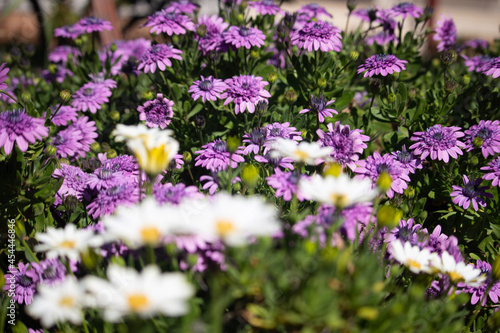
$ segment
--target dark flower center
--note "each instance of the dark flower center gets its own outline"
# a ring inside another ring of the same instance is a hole
[[[103,180],[108,180],[112,178],[114,171],[106,168],[101,168],[98,173],[98,177]]]
[[[271,136],[275,137],[280,136],[281,136],[282,132],[280,128],[272,128],[270,131]]]
[[[250,135],[250,140],[251,138],[252,143],[259,145],[259,146],[263,144],[265,141],[267,135],[267,131],[263,128],[257,128],[252,131]]]
[[[225,152],[227,151],[226,142],[224,141],[218,141],[214,144],[213,149],[216,152],[222,153],[220,152]]]
[[[483,127],[477,132],[476,136],[479,137],[484,140],[490,138],[492,133],[491,132],[488,128],[484,127]]]
[[[12,123],[16,123],[20,121],[21,119],[21,112],[17,111],[13,111],[13,112],[7,114],[7,120]]]
[[[411,161],[412,155],[412,154],[405,149],[402,150],[404,151],[397,152],[397,160],[402,163],[405,164],[409,163]]]
[[[442,140],[443,138],[443,133],[441,132],[435,132],[432,134],[432,138],[436,139],[437,140]]]
[[[86,19],[86,23],[90,25],[93,24],[97,24],[101,23],[101,20],[99,18],[93,17],[89,17]]]
[[[56,145],[60,145],[64,144],[66,140],[62,135],[58,134],[55,138],[53,142]]]
[[[170,20],[174,20],[176,17],[177,16],[175,12],[166,12],[165,15],[166,18]]]
[[[21,286],[26,287],[30,287],[33,283],[32,279],[25,275],[20,275],[17,277],[17,281]]]
[[[385,172],[389,173],[388,172],[390,168],[386,163],[382,163],[378,165],[377,164],[376,171],[377,169],[377,173],[381,174],[381,173]]]
[[[272,166],[275,167],[279,166],[279,165],[281,161],[281,157],[279,156],[272,156],[275,155],[270,152],[272,151],[269,151],[265,156],[265,157]]]
[[[155,54],[160,53],[162,49],[160,45],[156,45],[151,48],[151,53]]]
[[[89,88],[85,88],[83,91],[83,94],[88,97],[94,96],[93,95],[93,89]]]
[[[246,37],[246,36],[250,35],[250,28],[244,27],[240,27],[239,32],[240,36]]]
[[[403,241],[408,241],[413,233],[411,229],[407,226],[405,226],[400,228],[399,229],[397,235],[399,236],[397,237]]]
[[[199,84],[199,88],[204,91],[208,91],[212,89],[213,85],[211,81],[209,80],[204,80]]]
[[[396,6],[400,9],[405,10],[412,8],[413,5],[407,2],[403,2]]]
[[[382,62],[386,61],[391,57],[388,55],[383,54],[380,54],[376,55],[376,60]]]
[[[477,196],[478,194],[478,192],[474,182],[470,181],[472,182],[465,184],[463,191],[463,194],[468,197],[471,198],[473,198]]]
[[[322,28],[322,24],[317,22],[313,25],[314,30],[315,29],[321,29]]]
[[[107,194],[111,196],[115,196],[123,192],[123,191],[125,187],[121,185],[117,185],[112,187],[107,190]]]
[[[246,82],[245,82],[243,83],[242,83],[241,87],[246,90],[248,89],[250,85]]]
[[[263,0],[262,3],[266,6],[272,6],[274,4],[273,0]]]
[[[57,271],[54,266],[48,266],[43,272],[42,274],[42,278],[47,280],[51,280],[56,278],[57,276]]]
[[[326,101],[323,96],[317,97],[313,96],[311,99],[311,108],[316,111],[320,112],[324,110],[326,106]]]

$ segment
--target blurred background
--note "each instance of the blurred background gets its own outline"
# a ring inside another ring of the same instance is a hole
[[[53,47],[55,42],[52,37],[54,28],[65,25],[74,23],[82,16],[94,15],[111,21],[115,27],[121,27],[111,32],[107,32],[101,35],[101,43],[106,44],[115,39],[126,39],[149,36],[148,29],[139,27],[147,16],[166,6],[169,1],[161,0],[0,0],[0,49],[5,50],[15,45],[34,44],[38,52],[46,54],[47,49]],[[450,16],[454,19],[457,29],[459,39],[481,38],[490,41],[500,36],[499,30],[500,20],[500,0],[409,0],[422,7],[430,5],[434,8],[434,23],[442,15]],[[312,1],[326,8],[333,16],[333,24],[344,29],[348,12],[345,0],[317,0]],[[375,6],[387,8],[400,2],[392,0],[359,0],[357,8],[369,8]],[[197,0],[201,7],[199,15],[206,14],[215,14],[217,10],[217,0]],[[282,9],[286,11],[295,11],[303,5],[312,2],[303,0],[287,0],[282,3]],[[350,29],[356,27],[358,20],[352,16],[350,24]]]

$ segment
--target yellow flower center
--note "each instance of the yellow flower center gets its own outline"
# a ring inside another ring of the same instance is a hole
[[[295,149],[294,154],[299,160],[303,161],[309,158],[309,154],[308,153],[301,150],[296,150]]]
[[[64,241],[59,244],[61,246],[59,247],[70,249],[74,248],[76,246],[76,242],[71,240],[68,240]]]
[[[340,194],[332,193],[330,196],[331,201],[335,206],[340,207],[344,207],[346,206],[348,202],[348,198],[347,195],[343,194]]]
[[[130,309],[135,312],[140,312],[146,308],[149,304],[149,300],[147,296],[141,293],[133,293],[135,294],[130,294],[127,298],[128,304]]]
[[[236,229],[234,225],[231,221],[227,220],[221,220],[216,222],[216,228],[217,232],[221,237],[225,237]]]
[[[452,281],[453,282],[458,282],[462,280],[463,280],[463,276],[459,273],[455,271],[452,271],[448,273],[450,278]]]
[[[64,297],[59,300],[59,305],[63,307],[73,307],[74,305],[74,299],[72,297],[68,296]]]
[[[418,262],[412,259],[408,259],[406,263],[407,266],[411,268],[420,269],[421,269],[421,264]]]
[[[155,244],[159,242],[161,235],[161,234],[157,227],[153,226],[149,226],[142,228],[141,233],[142,240],[146,243],[151,244]]]

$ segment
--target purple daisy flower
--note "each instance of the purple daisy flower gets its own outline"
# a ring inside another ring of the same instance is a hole
[[[451,18],[447,19],[444,15],[441,15],[441,19],[436,22],[437,26],[433,40],[439,42],[437,46],[438,53],[449,50],[455,45],[457,33],[456,28],[454,22]]]
[[[500,57],[498,57],[492,59],[488,62],[483,65],[481,72],[482,72],[486,75],[490,76],[490,74],[493,78],[497,78],[500,77]]]
[[[292,158],[288,157],[282,157],[278,155],[279,156],[276,155],[274,150],[271,149],[266,152],[264,156],[258,155],[254,156],[255,160],[261,163],[264,163],[269,164],[276,170],[277,168],[281,168],[285,169],[294,170],[294,168],[293,164],[294,160]]]
[[[418,158],[414,157],[412,152],[407,150],[405,145],[403,145],[403,147],[401,151],[392,152],[391,154],[394,156],[397,161],[401,163],[401,166],[405,169],[410,173],[415,173],[416,168],[417,169],[422,169],[423,167],[420,158]]]
[[[145,121],[146,126],[151,128],[155,128],[159,127],[164,130],[170,123],[172,119],[174,114],[173,110],[174,102],[167,99],[163,97],[163,94],[159,93],[156,99],[146,102],[143,106],[138,106],[137,110],[140,113],[139,118],[141,121]]]
[[[25,273],[37,284],[48,285],[54,285],[65,280],[66,276],[66,268],[58,259],[54,258],[55,259],[50,259],[42,260],[38,263],[34,262],[30,263],[33,268]]]
[[[366,22],[370,22],[372,21],[370,17],[370,12],[374,10],[373,9],[361,8],[357,9],[355,9],[352,13],[353,16],[357,17],[363,21]]]
[[[129,155],[120,155],[114,158],[110,159],[109,160],[105,154],[98,154],[98,158],[100,162],[106,168],[115,171],[120,171],[124,173],[124,174],[128,174],[132,176],[132,178],[136,178],[139,174],[139,166],[134,157]]]
[[[393,198],[395,193],[403,194],[404,191],[408,186],[407,182],[411,182],[407,170],[401,166],[401,164],[395,159],[393,155],[387,154],[381,156],[378,152],[374,152],[373,155],[369,156],[366,160],[362,160],[357,162],[358,167],[353,171],[358,174],[354,177],[357,179],[370,178],[373,182],[374,187],[378,179],[382,173],[386,173],[392,178],[391,187],[386,191],[386,195],[390,198]]]
[[[491,57],[486,55],[479,55],[477,56],[473,56],[469,58],[466,56],[462,56],[465,58],[464,65],[468,67],[468,71],[471,72],[475,71],[475,72],[479,73],[483,72],[483,70],[487,64],[491,61]]]
[[[327,12],[325,8],[315,3],[311,3],[313,4],[304,5],[298,10],[297,11],[297,15],[302,16],[302,20],[309,21],[314,18],[318,19],[320,15],[324,15],[332,19],[332,15]]]
[[[203,149],[195,152],[195,154],[200,154],[195,159],[195,167],[200,165],[208,170],[216,172],[223,170],[226,170],[229,165],[232,168],[236,168],[238,163],[244,162],[244,158],[238,154],[243,152],[240,150],[236,150],[236,152],[232,154],[227,150],[226,142],[219,139],[202,146]]]
[[[97,129],[95,125],[95,121],[89,121],[88,122],[89,118],[85,116],[84,117],[80,117],[67,128],[78,130],[82,133],[82,137],[81,142],[84,147],[84,151],[89,151],[90,144],[92,144],[98,136]]]
[[[55,82],[62,83],[65,79],[74,75],[73,73],[62,65],[58,64],[56,68],[55,72],[51,72],[51,71],[47,69],[42,71],[42,75],[43,79],[47,81],[52,83]]]
[[[119,40],[114,42],[116,46],[115,52],[111,52],[109,48],[104,51],[99,52],[99,58],[102,62],[104,67],[107,59],[109,58],[112,65],[110,72],[113,75],[119,75],[122,71],[126,73],[132,73],[135,75],[139,75],[140,73],[137,69],[136,59],[140,59],[151,46],[151,41],[147,40],[144,37],[132,40]]]
[[[269,84],[267,81],[263,81],[262,77],[256,77],[253,75],[239,75],[232,78],[224,80],[228,88],[221,96],[220,99],[225,99],[224,106],[234,101],[235,105],[235,114],[241,113],[248,109],[248,112],[254,113],[255,111],[256,104],[261,100],[267,101],[267,98],[271,97],[270,93],[263,87]]]
[[[200,6],[198,4],[194,3],[189,0],[178,0],[170,3],[170,4],[165,10],[168,12],[173,12],[191,15],[192,14],[199,9]]]
[[[99,108],[100,110],[103,104],[109,102],[108,96],[109,98],[112,94],[111,90],[99,84],[89,82],[76,91],[73,97],[72,105],[76,110],[84,112],[88,110],[92,113],[96,113]]]
[[[68,60],[68,55],[70,54],[75,58],[79,56],[80,56],[80,51],[76,48],[71,46],[63,45],[64,46],[59,46],[54,49],[48,56],[48,60],[55,63],[61,63],[65,64]]]
[[[171,183],[164,184],[157,184],[153,186],[153,194],[156,199],[158,203],[162,204],[167,203],[175,205],[179,205],[183,199],[195,200],[204,198],[204,195],[198,191],[198,187],[194,186],[186,186],[185,184],[181,183],[174,185]]]
[[[252,152],[257,155],[258,153],[265,142],[267,138],[267,129],[262,127],[253,129],[250,133],[244,133],[242,142],[249,143],[242,152],[242,154],[247,155]]]
[[[481,147],[483,157],[486,158],[490,155],[494,155],[500,152],[500,121],[498,120],[492,121],[488,120],[488,121],[481,120],[479,124],[471,126],[468,130],[465,130],[465,142],[467,151],[471,151],[475,147]]]
[[[6,83],[4,82],[7,80],[8,76],[9,75],[7,75],[10,70],[10,68],[6,67],[7,63],[2,63],[0,66],[0,90],[4,90],[8,87]]]
[[[484,191],[490,188],[489,186],[480,186],[483,179],[481,178],[474,179],[474,178],[469,179],[465,174],[463,176],[464,187],[460,187],[455,185],[452,185],[453,192],[450,193],[451,197],[454,197],[452,201],[459,206],[464,208],[466,211],[469,207],[471,202],[474,209],[477,212],[479,208],[478,205],[485,207],[487,202],[481,197],[493,198],[493,194]]]
[[[480,49],[486,50],[489,46],[489,44],[486,40],[482,39],[470,39],[472,40],[468,40],[463,43],[461,49],[467,48]]]
[[[375,35],[367,37],[366,40],[367,45],[371,45],[376,44],[383,46],[384,46],[390,43],[398,41],[396,36],[393,32],[385,30]]]
[[[62,199],[67,196],[72,196],[76,197],[80,202],[85,195],[85,190],[87,187],[87,182],[89,175],[83,171],[78,167],[62,163],[60,169],[56,169],[53,174],[53,178],[64,178],[63,182],[57,193],[57,197]]]
[[[33,269],[28,269],[29,266],[24,264],[20,262],[17,268],[13,265],[9,265],[9,273],[4,276],[6,282],[2,290],[9,290],[11,284],[15,286],[14,294],[12,300],[16,301],[19,304],[24,304],[28,305],[31,304],[34,295],[36,291],[36,283],[28,276],[28,272]]]
[[[50,121],[57,126],[64,126],[68,124],[68,123],[76,120],[77,118],[77,114],[76,109],[71,106],[65,105],[67,106],[60,106],[62,107],[57,106],[51,107],[52,120]],[[44,112],[44,116],[45,118],[45,114]]]
[[[359,159],[359,154],[361,154],[367,146],[365,142],[370,141],[370,137],[362,134],[362,130],[358,129],[350,130],[350,125],[341,125],[339,120],[334,124],[330,123],[327,125],[328,133],[318,128],[317,133],[319,137],[318,143],[319,141],[323,147],[332,147],[334,152],[330,155],[336,163],[338,163],[344,167],[348,166],[353,172],[356,168],[356,163]]]
[[[463,262],[462,255],[458,245],[458,239],[454,236],[449,236],[441,233],[442,228],[439,224],[428,237],[427,241],[425,244],[425,248],[427,248],[432,252],[434,252],[440,255],[445,251],[452,255],[455,259],[456,262]],[[428,231],[424,228],[421,232],[425,233]]]
[[[460,283],[456,286],[464,288],[460,291],[466,292],[472,294],[471,299],[471,304],[474,305],[478,303],[481,299],[481,304],[484,308],[489,298],[494,304],[498,303],[500,298],[500,281],[493,281],[492,276],[492,268],[490,264],[485,261],[477,260],[475,267],[476,268],[481,270],[482,275],[484,274],[486,277],[485,283],[478,287],[473,287]],[[487,291],[489,293],[486,295],[485,295]]]
[[[166,66],[171,67],[172,65],[170,58],[182,60],[182,57],[178,54],[182,54],[182,51],[166,45],[162,44],[157,44],[152,46],[144,53],[139,62],[137,69],[140,70],[144,68],[144,74],[149,72],[154,73],[158,67],[159,70],[164,71],[166,68]]]
[[[266,178],[267,182],[269,186],[276,190],[274,195],[278,198],[282,196],[285,201],[289,201],[292,199],[293,195],[297,195],[298,200],[303,202],[304,198],[299,189],[298,184],[301,177],[300,173],[292,172],[283,172],[277,167],[274,174]]]
[[[208,52],[218,50],[223,42],[223,33],[230,25],[222,20],[224,19],[213,14],[212,16],[205,15],[200,17],[198,21],[197,28],[203,26],[206,28],[206,32],[204,36],[199,36],[198,46],[200,50],[205,56]]]
[[[267,131],[267,138],[264,144],[266,148],[265,153],[267,153],[270,148],[272,148],[276,138],[290,139],[297,142],[302,141],[301,132],[296,129],[295,127],[291,127],[289,122],[281,123],[276,122],[271,124],[267,124],[265,127]]]
[[[203,102],[205,102],[208,100],[215,101],[221,98],[221,94],[227,89],[227,84],[222,80],[213,78],[213,76],[209,76],[208,79],[201,75],[201,80],[194,81],[192,85],[189,88],[188,92],[193,94],[190,96],[195,100],[201,97]]]
[[[282,14],[283,16],[283,12],[279,7],[279,5],[274,4],[274,0],[263,0],[261,1],[249,2],[248,5],[250,8],[254,8],[257,13],[261,15],[271,15]]]
[[[485,180],[492,180],[492,185],[495,186],[500,186],[500,157],[497,157],[497,158],[490,162],[487,166],[481,167],[481,170],[488,171],[493,171],[486,174],[482,177]]]
[[[325,21],[320,21],[314,22],[315,21],[306,23],[302,29],[294,33],[291,37],[291,44],[296,45],[301,49],[305,49],[310,52],[319,50],[326,52],[333,50],[339,53],[342,48],[342,44],[340,39],[342,39],[341,30],[337,28]]]
[[[262,31],[256,28],[243,26],[239,27],[235,26],[231,26],[228,30],[223,33],[224,42],[237,48],[244,47],[249,50],[253,46],[262,47],[265,43],[265,39],[266,37]]]
[[[56,28],[54,31],[54,36],[57,37],[61,37],[75,39],[81,35],[85,33],[85,31],[80,25],[76,24],[72,25],[69,25],[61,27]]]
[[[10,155],[15,141],[20,150],[25,153],[28,148],[28,143],[34,144],[36,141],[48,136],[49,129],[44,126],[44,119],[38,118],[34,118],[26,114],[24,109],[20,110],[6,111],[0,113],[0,147],[4,146],[4,151],[6,155]]]
[[[337,110],[332,109],[328,109],[325,107],[335,102],[335,100],[326,101],[323,95],[319,97],[315,97],[314,95],[311,95],[311,108],[309,109],[304,109],[299,112],[299,114],[307,113],[312,111],[313,112],[317,115],[319,122],[323,123],[327,117],[333,117],[333,114],[338,114]]]
[[[422,226],[422,225],[415,223],[413,219],[411,218],[407,220],[400,220],[398,227],[392,229],[386,236],[385,241],[389,243],[396,240],[400,240],[403,244],[409,241],[412,246],[420,244],[421,238],[419,232]]]
[[[111,186],[102,188],[96,198],[93,199],[91,203],[87,206],[89,214],[95,219],[103,216],[112,214],[118,206],[125,206],[129,207],[134,205],[139,202],[139,189],[137,184],[117,181]]]
[[[108,189],[120,185],[127,182],[134,183],[135,179],[128,174],[126,174],[122,171],[112,168],[112,166],[108,164],[104,164],[97,168],[93,173],[88,175],[87,184],[90,189],[97,189],[95,190]]]
[[[420,18],[424,13],[424,12],[423,8],[421,8],[411,3],[405,2],[396,5],[391,8],[386,10],[386,11],[389,15],[394,17],[401,16],[403,20],[408,16],[414,17],[416,19]]]
[[[460,128],[455,126],[447,127],[443,127],[440,123],[429,128],[424,132],[415,132],[410,140],[417,142],[408,148],[413,150],[413,154],[419,155],[423,161],[429,154],[432,160],[439,159],[437,160],[442,160],[447,164],[449,160],[449,156],[456,159],[459,155],[463,155],[461,148],[465,148],[465,144],[457,139],[463,137],[464,133],[460,131]]]
[[[111,89],[113,89],[117,87],[117,83],[115,80],[107,78],[106,80],[105,75],[102,71],[101,73],[93,74],[89,74],[89,76],[91,79],[93,83],[102,85],[103,86],[106,88]]]
[[[72,158],[79,155],[82,157],[85,157],[84,148],[81,142],[83,136],[80,130],[73,128],[68,128],[58,132],[54,139],[52,140],[51,145],[56,148],[56,156],[66,158]],[[82,156],[79,154],[84,154]]]
[[[200,182],[206,182],[202,187],[203,191],[208,189],[210,195],[214,195],[217,190],[218,189],[220,180],[216,173],[212,173],[211,177],[207,175],[202,175],[200,178]],[[242,180],[238,177],[234,177],[231,181],[232,184],[234,184],[241,181]]]
[[[112,26],[111,22],[104,20],[105,19],[97,18],[92,16],[90,17],[85,17],[81,19],[75,24],[76,28],[80,28],[81,29],[87,33],[99,32],[104,30],[109,31],[113,30],[113,26]]]
[[[151,27],[150,32],[151,34],[156,33],[156,34],[165,33],[169,36],[176,35],[182,35],[187,33],[187,31],[195,31],[195,26],[190,17],[176,12],[170,12],[166,10],[161,10],[148,17],[148,19],[143,26],[146,27]]]
[[[364,77],[378,75],[386,76],[389,74],[393,74],[393,72],[401,72],[401,70],[406,70],[405,65],[403,65],[409,61],[399,59],[393,55],[378,54],[372,56],[365,60],[365,63],[359,66],[357,72],[358,74],[364,72]]]

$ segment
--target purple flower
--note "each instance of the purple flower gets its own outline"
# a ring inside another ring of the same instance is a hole
[[[432,160],[438,159],[448,163],[450,156],[456,159],[459,155],[463,155],[461,148],[465,148],[465,144],[457,139],[463,137],[464,133],[460,131],[460,128],[455,126],[447,127],[443,127],[440,123],[429,128],[424,132],[415,132],[410,140],[417,142],[408,148],[413,150],[413,154],[419,155],[423,161],[429,154]]]
[[[419,232],[422,226],[422,225],[415,223],[414,225],[414,220],[411,218],[406,221],[401,219],[398,227],[392,229],[390,233],[386,234],[385,242],[389,243],[396,240],[400,240],[403,244],[408,241],[413,246],[418,245],[421,240]]]
[[[493,171],[486,174],[482,177],[485,180],[492,180],[492,185],[495,186],[500,186],[500,157],[497,157],[497,158],[490,162],[487,166],[481,167],[481,170],[488,171]]]
[[[389,15],[394,17],[401,16],[403,20],[408,16],[414,17],[416,19],[420,18],[424,13],[423,9],[411,3],[405,2],[396,5],[391,8],[386,10],[386,11]]]
[[[464,65],[468,67],[468,71],[470,72],[474,71],[478,73],[483,72],[483,70],[487,64],[491,61],[491,57],[486,55],[477,55],[479,56],[474,56],[469,58],[466,56],[462,56],[465,58]]]
[[[494,304],[498,303],[500,296],[500,281],[492,281],[492,268],[490,264],[485,261],[478,260],[474,268],[480,269],[482,273],[486,276],[486,280],[482,286],[476,287],[472,287],[459,282],[458,287],[463,287],[462,291],[467,293],[472,294],[471,299],[471,304],[474,305],[478,303],[481,299],[481,305],[484,307],[489,297]],[[487,295],[484,294],[488,291]]]
[[[60,169],[56,169],[53,174],[53,178],[64,178],[63,182],[57,193],[57,197],[62,198],[68,196],[72,196],[76,197],[80,202],[84,196],[87,185],[87,180],[90,175],[83,171],[78,167],[62,163]]]
[[[243,162],[244,158],[239,155],[242,151],[238,150],[232,154],[227,150],[226,142],[219,139],[202,146],[203,149],[195,152],[195,154],[200,154],[195,159],[195,167],[200,165],[208,170],[216,172],[223,170],[226,170],[229,165],[232,168],[236,168],[238,163]]]
[[[291,37],[291,44],[296,45],[301,49],[305,49],[310,52],[319,50],[326,52],[333,50],[339,52],[342,48],[342,44],[340,40],[342,37],[340,33],[342,31],[325,21],[319,21],[317,22],[307,22],[302,29],[294,33]]]
[[[454,236],[448,236],[441,233],[441,227],[439,224],[428,237],[425,247],[436,253],[440,255],[445,251],[452,255],[455,259],[456,262],[462,262],[463,260],[461,252],[458,246],[458,239]],[[428,231],[424,228],[421,233],[425,233]]]
[[[88,33],[99,32],[104,30],[109,31],[113,30],[113,26],[112,26],[111,22],[98,18],[92,16],[90,17],[85,17],[79,20],[75,25],[78,30],[78,28]]]
[[[298,11],[297,9],[297,13],[299,16],[303,16],[302,20],[307,21],[309,21],[314,18],[318,19],[320,15],[324,15],[332,19],[332,15],[327,12],[324,7],[321,6],[315,3],[311,3],[313,4],[303,5]]]
[[[52,121],[52,123],[56,125],[57,126],[64,126],[68,124],[68,122],[71,122],[76,120],[77,118],[77,114],[76,109],[71,106],[65,105],[67,106],[60,106],[62,107],[57,106],[51,107]],[[45,117],[45,112],[44,115]]]
[[[488,120],[488,121],[481,120],[479,124],[471,126],[468,130],[465,130],[465,142],[467,151],[471,151],[475,147],[481,147],[482,155],[486,158],[490,155],[494,155],[500,152],[500,131],[499,120],[492,121]]]
[[[106,88],[113,89],[117,87],[117,83],[115,80],[111,79],[107,79],[106,80],[105,75],[102,71],[101,73],[93,74],[89,74],[90,77],[93,83],[102,85],[103,86]]]
[[[144,53],[139,62],[137,69],[140,70],[144,68],[144,72],[147,73],[149,72],[154,73],[158,67],[163,72],[166,68],[166,66],[171,67],[172,65],[170,58],[182,60],[182,57],[178,54],[182,54],[182,51],[166,45],[162,44],[157,44],[152,46]]]
[[[298,200],[303,202],[304,198],[299,191],[298,183],[301,177],[300,173],[292,172],[283,172],[277,167],[274,174],[266,178],[267,182],[269,186],[276,190],[274,195],[278,198],[282,196],[285,201],[289,201],[292,199],[293,195],[297,195]]]
[[[334,160],[334,161],[342,165],[343,167],[348,166],[351,170],[355,170],[357,161],[359,160],[359,154],[361,154],[367,146],[365,142],[370,141],[370,137],[361,134],[363,131],[359,129],[355,129],[351,131],[349,125],[341,125],[339,120],[333,126],[332,122],[327,125],[328,133],[318,128],[317,133],[319,137],[318,143],[319,141],[323,147],[332,147],[334,152],[330,155]]]
[[[266,125],[267,134],[267,138],[265,144],[264,142],[264,147],[266,147],[265,153],[267,153],[274,143],[276,138],[280,138],[293,140],[297,142],[302,141],[301,132],[297,131],[295,127],[291,127],[289,122],[281,123],[276,122],[274,123]]]
[[[265,163],[270,164],[276,171],[276,168],[281,167],[279,168],[294,170],[294,167],[292,163],[295,161],[293,159],[289,157],[285,157],[277,156],[276,155],[274,150],[271,149],[266,152],[264,156],[258,155],[254,156],[255,160],[261,163]]]
[[[476,212],[479,209],[478,204],[483,207],[487,206],[486,205],[486,201],[482,198],[482,196],[490,198],[493,198],[493,195],[484,190],[491,188],[488,186],[480,186],[483,179],[481,178],[475,179],[471,177],[471,181],[465,174],[463,176],[464,187],[460,187],[455,185],[452,185],[453,192],[450,193],[451,197],[454,197],[452,201],[459,206],[464,208],[465,210],[469,208],[471,202],[474,209]]]
[[[224,42],[237,48],[244,47],[249,50],[253,46],[262,47],[265,43],[265,36],[262,31],[256,28],[243,26],[239,27],[235,26],[231,26],[228,30],[223,33]]]
[[[9,75],[7,75],[10,69],[11,68],[6,67],[7,63],[2,63],[0,66],[0,90],[4,90],[8,87],[6,83],[4,82],[7,80],[8,76]]]
[[[468,40],[463,43],[461,49],[465,48],[482,49],[487,50],[489,45],[487,41],[482,39],[470,39],[472,40]]]
[[[29,266],[19,262],[17,269],[14,265],[9,265],[9,273],[5,275],[5,284],[2,290],[10,290],[11,285],[15,286],[14,294],[12,300],[16,301],[19,304],[24,304],[28,305],[32,302],[34,293],[36,292],[36,283],[28,276],[28,272],[33,269],[28,269]]]
[[[65,79],[74,75],[73,73],[62,65],[58,64],[56,67],[55,72],[51,72],[51,71],[47,69],[42,71],[42,76],[46,81],[51,82],[55,82],[62,83]]]
[[[77,90],[73,96],[72,106],[76,108],[79,111],[85,112],[89,109],[91,113],[96,113],[98,109],[101,109],[102,104],[109,102],[108,96],[109,98],[112,94],[111,90],[107,88],[100,84],[90,82],[87,83],[78,90]]]
[[[99,136],[96,132],[97,129],[95,125],[95,121],[89,121],[88,122],[89,118],[85,116],[84,117],[80,117],[68,127],[73,129],[78,130],[82,133],[82,137],[81,142],[84,147],[84,151],[89,151],[89,147],[95,140],[95,138]]]
[[[375,184],[382,173],[386,173],[392,178],[391,187],[387,190],[386,194],[389,198],[393,198],[395,192],[403,195],[404,190],[408,187],[407,182],[411,182],[407,170],[401,166],[401,164],[395,159],[393,155],[387,154],[381,156],[378,152],[374,152],[372,156],[369,156],[366,160],[362,160],[357,162],[358,167],[353,171],[358,174],[355,178],[361,179],[366,178],[370,178],[373,182]]]
[[[29,143],[35,144],[36,140],[40,140],[44,137],[48,136],[49,129],[44,126],[44,120],[40,118],[34,118],[26,114],[24,109],[20,110],[6,111],[0,113],[0,147],[4,146],[4,151],[6,155],[10,155],[15,141],[22,152],[26,151]]]
[[[120,180],[116,180],[112,184],[114,185],[107,187],[102,187],[98,194],[87,207],[88,209],[88,213],[95,219],[103,216],[112,214],[118,206],[125,206],[129,207],[134,205],[139,202],[139,189],[137,184],[124,182],[122,177]]]
[[[136,179],[139,174],[139,166],[136,162],[134,157],[129,155],[120,155],[114,158],[110,159],[109,160],[105,154],[99,154],[98,158],[102,166],[110,170],[123,172],[124,175],[129,176]]]
[[[183,199],[187,199],[192,200],[197,199],[201,199],[205,196],[198,191],[198,187],[194,186],[186,186],[185,184],[181,183],[174,185],[171,183],[164,184],[157,184],[153,186],[153,194],[158,202],[158,203],[162,204],[167,203],[175,205],[179,205]]]
[[[441,15],[441,19],[436,22],[437,26],[433,40],[439,42],[436,49],[440,52],[449,50],[455,45],[457,33],[455,25],[451,18],[447,19],[444,15]]]
[[[168,12],[174,12],[178,13],[187,14],[189,15],[192,14],[199,9],[200,6],[198,4],[194,3],[189,0],[178,0],[170,3],[170,4],[165,10]]]
[[[84,30],[80,25],[76,24],[72,25],[69,25],[61,27],[56,28],[54,31],[54,36],[57,37],[61,37],[75,39],[86,32]]]
[[[357,72],[358,74],[364,72],[364,77],[378,75],[386,76],[389,74],[393,74],[393,72],[399,72],[406,69],[404,64],[408,61],[399,59],[393,55],[379,54],[372,56],[365,60],[365,63],[359,66]]]
[[[137,69],[136,59],[140,59],[147,50],[147,49],[151,47],[151,41],[147,40],[144,37],[132,40],[119,40],[114,42],[116,46],[116,51],[112,53],[109,49],[99,52],[99,58],[103,63],[104,68],[107,59],[109,58],[112,65],[110,72],[113,75],[118,75],[122,71],[125,73],[132,73],[135,75],[139,75],[140,73]]]
[[[254,8],[258,14],[265,15],[270,15],[283,14],[283,12],[279,7],[278,5],[274,4],[274,0],[261,0],[263,1],[249,2],[248,5],[250,8]]]
[[[66,274],[66,269],[64,265],[57,259],[45,259],[47,260],[42,260],[38,263],[34,262],[31,263],[32,269],[26,272],[26,275],[30,277],[36,284],[49,285],[53,285],[65,280]]]
[[[70,54],[74,57],[76,57],[80,55],[80,51],[76,48],[71,46],[63,45],[64,46],[59,46],[54,49],[48,56],[48,60],[55,63],[61,63],[65,64],[68,60],[68,55]]]
[[[394,156],[397,161],[401,163],[401,166],[405,169],[410,173],[415,173],[415,169],[422,169],[423,167],[420,158],[413,157],[413,153],[407,150],[405,145],[403,145],[403,147],[401,151],[392,152],[391,154]]]
[[[90,189],[94,189],[99,190],[103,189],[105,190],[110,188],[115,187],[129,181],[129,179],[132,184],[135,180],[127,174],[114,168],[109,165],[104,164],[95,170],[94,169],[94,173],[90,174],[87,179],[87,184]]]
[[[218,50],[223,42],[223,32],[228,28],[229,24],[224,22],[222,18],[215,15],[210,16],[206,15],[200,17],[198,21],[197,28],[204,26],[206,27],[206,32],[204,36],[199,36],[198,46],[200,50],[205,56],[208,52]]]
[[[192,85],[189,88],[188,92],[192,93],[191,97],[195,100],[201,97],[203,102],[205,102],[208,100],[215,101],[221,98],[221,94],[228,88],[225,82],[219,79],[215,79],[212,75],[207,78],[201,75],[201,80],[194,81]]]
[[[52,140],[51,144],[57,149],[56,156],[65,158],[67,157],[71,158],[79,155],[85,158],[84,147],[81,142],[83,136],[80,130],[73,128],[68,128],[58,132],[54,139]]]
[[[385,30],[375,35],[367,37],[365,42],[369,45],[373,45],[375,43],[379,45],[384,46],[392,42],[396,42],[397,41],[397,37],[396,36],[393,32]]]
[[[200,178],[200,182],[206,182],[202,187],[203,190],[209,190],[209,194],[212,195],[216,192],[219,186],[220,179],[216,173],[212,173],[211,177],[207,175],[202,175]],[[234,183],[239,182],[242,180],[238,177],[234,177],[231,181],[232,184],[236,184]]]
[[[500,57],[498,57],[492,59],[488,62],[484,64],[481,71],[486,75],[490,75],[494,78],[496,78],[500,77]]]
[[[167,99],[163,97],[163,94],[159,93],[156,99],[146,102],[143,106],[138,106],[137,110],[140,113],[139,118],[141,121],[145,121],[146,126],[151,128],[155,128],[159,127],[164,130],[170,123],[172,119],[174,114],[173,109],[174,102]]]
[[[370,13],[370,12],[374,10],[375,9],[358,8],[360,9],[355,9],[352,13],[353,16],[357,17],[363,21],[366,22],[371,22]]]
[[[267,138],[267,132],[266,128],[260,127],[262,128],[257,128],[253,129],[250,133],[244,133],[242,142],[249,143],[242,152],[242,154],[247,155],[252,152],[256,155],[265,142]]]
[[[314,95],[311,95],[311,108],[309,109],[304,109],[299,112],[299,114],[301,114],[306,113],[311,111],[318,115],[317,116],[319,120],[319,122],[323,123],[324,122],[326,117],[332,117],[334,113],[335,114],[339,114],[336,110],[332,109],[328,109],[325,107],[335,102],[335,100],[326,101],[323,95],[319,97],[315,97]]]
[[[147,27],[151,27],[150,32],[151,34],[156,33],[156,34],[165,33],[169,36],[176,35],[182,35],[187,33],[187,31],[195,31],[195,26],[190,17],[180,14],[176,12],[170,12],[166,10],[161,10],[148,17],[148,19],[143,26]]]
[[[256,77],[253,75],[241,75],[239,76],[234,76],[230,79],[226,79],[225,82],[228,88],[221,96],[220,99],[225,99],[224,106],[234,101],[235,105],[235,114],[241,113],[248,109],[248,112],[254,113],[256,105],[260,100],[268,101],[266,98],[271,97],[270,93],[263,87],[269,84],[267,81],[263,81],[262,77]]]

